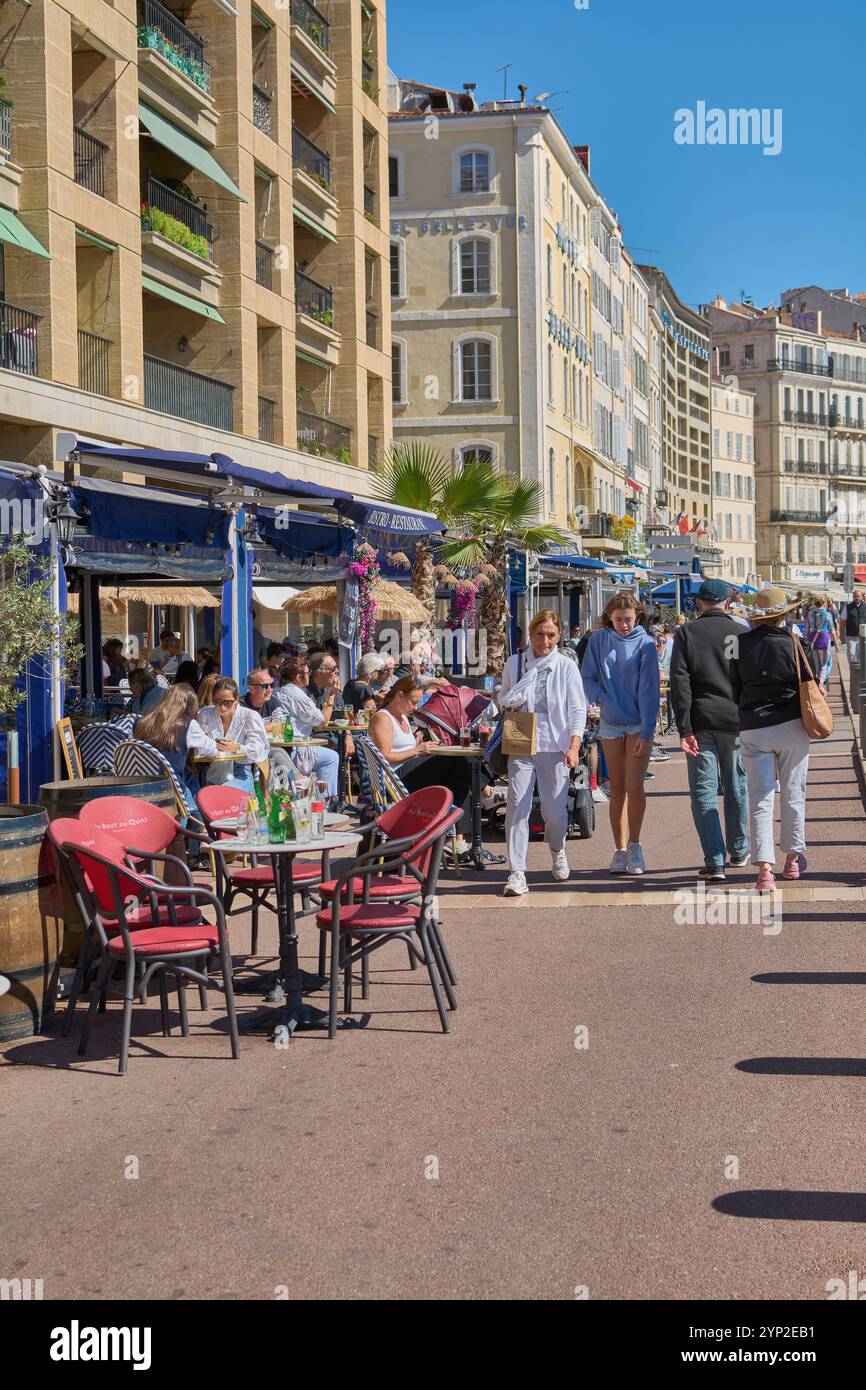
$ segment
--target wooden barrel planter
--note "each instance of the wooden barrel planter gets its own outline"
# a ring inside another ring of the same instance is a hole
[[[60,943],[60,925],[53,912],[56,890],[55,857],[44,839],[49,816],[41,806],[0,806],[0,975],[8,978],[11,987],[0,996],[0,1042],[33,1035],[50,1021],[54,1002]]]
[[[109,775],[84,778],[77,781],[62,781],[43,784],[40,790],[40,802],[44,806],[51,821],[65,817],[76,819],[84,805],[98,798],[113,796],[127,796],[156,805],[173,817],[177,815],[175,796],[170,778],[150,779],[127,778]],[[83,937],[83,925],[71,894],[57,866],[59,885],[56,897],[56,910],[64,923],[62,961],[64,965],[73,966],[77,964]],[[168,852],[184,855],[175,842]],[[56,865],[56,856],[50,854]]]

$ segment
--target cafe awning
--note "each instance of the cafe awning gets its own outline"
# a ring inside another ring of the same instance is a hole
[[[193,167],[241,201],[246,201],[238,187],[217,162],[209,150],[172,123],[156,113],[144,103],[139,102],[139,119],[155,140],[189,166]]]
[[[143,274],[141,278],[142,282],[142,290],[154,294],[211,320],[224,325],[225,321],[217,309],[195,296],[184,293],[148,276]]]
[[[45,258],[52,258],[38,240],[20,220],[14,212],[6,207],[0,207],[0,240],[16,246]]]
[[[92,536],[102,540],[171,546],[203,546],[225,551],[228,547],[229,517],[223,509],[213,507],[207,502],[172,493],[99,479],[80,478],[70,488],[73,504],[80,515],[87,517],[87,526]]]

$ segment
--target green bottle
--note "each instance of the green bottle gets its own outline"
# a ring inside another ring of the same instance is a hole
[[[293,725],[291,717],[287,715],[284,722],[283,731],[283,742],[292,742],[294,738]]]
[[[260,774],[254,776],[254,789],[259,812],[262,822],[266,822],[268,818],[268,809],[264,789],[262,784],[263,780]]]
[[[285,843],[286,835],[286,829],[283,821],[281,799],[279,794],[275,793],[271,795],[268,817],[268,834],[269,842],[273,844],[280,844]]]
[[[292,797],[290,792],[284,792],[280,794],[282,802],[282,821],[284,832],[284,840],[293,840],[297,838],[293,812]]]

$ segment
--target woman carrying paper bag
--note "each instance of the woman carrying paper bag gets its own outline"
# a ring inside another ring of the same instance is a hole
[[[570,771],[578,765],[581,742],[586,722],[586,702],[579,666],[556,649],[561,638],[561,620],[556,612],[546,608],[535,615],[530,624],[530,644],[526,651],[513,655],[505,664],[498,703],[504,715],[502,751],[509,757],[509,786],[506,816],[506,834],[510,873],[504,889],[505,896],[520,896],[529,892],[525,876],[529,836],[529,822],[536,780],[553,864],[553,878],[558,881],[567,881],[570,871],[565,845],[568,822],[568,795]]]

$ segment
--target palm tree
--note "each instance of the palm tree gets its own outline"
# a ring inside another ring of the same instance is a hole
[[[455,473],[450,462],[429,445],[414,442],[395,446],[375,465],[374,486],[380,500],[434,514],[448,530],[463,531],[468,516],[493,506],[499,494],[499,477],[489,464],[469,459],[460,472]],[[412,575],[412,591],[427,610],[430,619],[422,635],[429,641],[435,624],[436,579],[433,547],[429,538],[423,535],[416,541]]]

